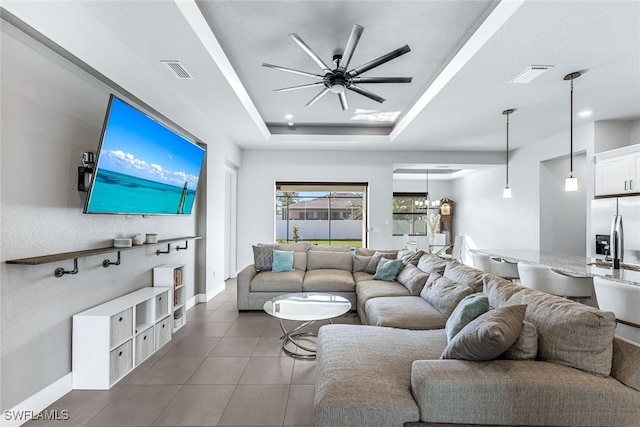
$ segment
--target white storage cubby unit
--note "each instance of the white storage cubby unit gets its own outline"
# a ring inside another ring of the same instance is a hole
[[[153,283],[154,287],[167,287],[171,289],[172,313],[173,333],[185,325],[187,313],[186,298],[186,289],[187,277],[185,276],[186,270],[184,264],[164,264],[153,269]]]
[[[146,287],[92,308],[73,316],[73,344],[72,355],[73,389],[108,389],[165,344],[171,339],[170,290],[161,288]]]
[[[595,196],[614,195],[622,195],[627,194],[640,193],[640,144],[635,145],[600,153],[595,156]]]

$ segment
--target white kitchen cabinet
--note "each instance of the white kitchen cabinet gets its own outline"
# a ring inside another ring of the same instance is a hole
[[[154,287],[165,287],[170,289],[172,293],[171,298],[170,311],[172,315],[172,329],[174,333],[183,326],[185,325],[187,313],[186,306],[186,285],[187,281],[185,264],[164,264],[153,269],[153,283]]]
[[[640,193],[640,146],[637,145],[618,149],[596,155],[595,162],[595,195],[598,196],[630,194]]]
[[[87,310],[73,316],[73,327],[72,364],[74,389],[108,389],[116,383],[134,368],[145,360],[171,339],[170,297],[171,291],[165,288],[146,287]]]

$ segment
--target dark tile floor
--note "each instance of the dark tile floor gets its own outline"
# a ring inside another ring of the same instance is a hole
[[[33,421],[25,425],[30,427],[61,426],[67,427],[158,426],[313,426],[313,404],[315,377],[315,361],[290,358],[282,351],[280,337],[282,333],[278,320],[261,311],[238,313],[236,302],[236,281],[228,280],[224,291],[205,304],[198,304],[187,312],[187,324],[176,333],[171,341],[108,391],[72,391],[50,406],[48,410],[68,410],[70,419],[54,421]],[[335,320],[336,323],[360,323],[356,314],[350,313]],[[327,322],[320,322],[316,328]]]

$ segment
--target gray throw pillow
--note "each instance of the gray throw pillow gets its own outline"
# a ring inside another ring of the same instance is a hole
[[[489,304],[488,299],[483,293],[474,293],[463,298],[453,311],[451,315],[447,320],[445,327],[448,341],[451,341],[452,338],[470,322],[489,310]]]
[[[266,246],[252,246],[254,255],[254,268],[258,271],[271,271],[272,267],[273,259],[273,248]]]
[[[371,258],[364,271],[371,274],[375,274],[377,269],[378,264],[382,258],[389,259],[396,259],[397,253],[375,252]]]
[[[420,295],[424,299],[435,308],[444,316],[448,318],[462,299],[468,295],[474,293],[473,289],[467,286],[457,283],[446,277],[440,277],[430,286],[431,276]],[[432,273],[432,276],[437,273]]]
[[[538,336],[536,326],[527,321],[523,321],[522,329],[518,337],[512,346],[501,356],[506,359],[517,360],[533,360],[537,357],[538,343]]]
[[[520,334],[527,305],[510,305],[489,311],[467,324],[448,344],[440,359],[456,359],[476,361],[485,361],[495,359],[511,347]]]
[[[412,264],[407,264],[400,272],[397,277],[397,281],[404,286],[410,291],[411,295],[419,295],[424,287],[426,282],[429,277],[429,274],[425,273]]]

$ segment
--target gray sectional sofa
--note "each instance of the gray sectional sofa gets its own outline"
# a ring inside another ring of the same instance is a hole
[[[372,280],[373,274],[365,271],[375,251],[361,250],[351,256],[352,291],[342,287],[340,293],[353,298],[363,325],[327,325],[319,329],[316,364],[315,421],[316,427],[383,426],[472,426],[501,425],[552,426],[640,426],[640,345],[616,336],[614,314],[561,298],[529,289],[453,261],[446,261],[428,253],[412,259],[401,251],[395,254],[408,260],[394,281]],[[441,358],[444,353],[451,355],[451,344],[459,336],[471,335],[493,320],[494,313],[520,308],[524,316],[518,320],[518,337],[508,350],[490,360],[480,361]],[[260,299],[283,292],[277,289],[277,273],[257,272],[251,266],[238,277],[238,302],[243,301],[245,309],[261,308]],[[483,295],[493,310],[473,321],[453,338],[447,339],[448,321],[462,300]],[[317,278],[305,285],[305,276],[311,271],[326,270],[312,275],[333,275],[327,265],[317,262],[324,257],[313,254],[306,270],[300,270],[302,277],[296,291],[310,289],[312,284],[328,283]],[[339,270],[347,272],[346,260]],[[262,288],[269,281],[273,286]]]

